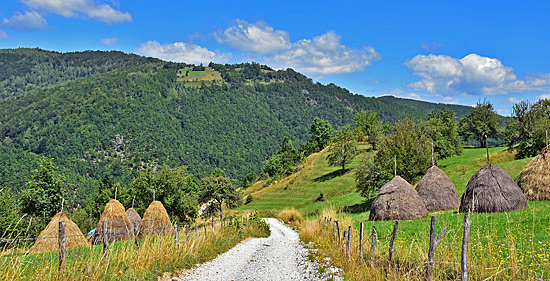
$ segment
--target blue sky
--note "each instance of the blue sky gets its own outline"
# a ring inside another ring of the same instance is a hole
[[[510,115],[512,105],[523,99],[531,102],[550,97],[550,4],[544,1],[244,1],[46,0],[3,0],[0,4],[0,48],[35,47],[63,52],[89,50],[117,50],[169,60],[191,63],[231,63],[254,61],[279,69],[292,68],[322,83],[335,83],[355,93],[370,96],[390,95],[429,101],[471,105],[486,99],[494,104],[500,114]]]

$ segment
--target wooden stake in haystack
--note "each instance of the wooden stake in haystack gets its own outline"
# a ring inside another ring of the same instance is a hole
[[[488,145],[488,140],[487,135],[484,135],[485,139],[486,146],[487,160],[488,164],[487,162],[488,166],[490,163],[490,159]]]

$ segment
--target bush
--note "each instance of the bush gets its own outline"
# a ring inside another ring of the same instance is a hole
[[[251,203],[253,200],[253,195],[252,194],[248,195],[245,199],[245,205]]]
[[[303,222],[304,219],[302,214],[294,209],[295,208],[283,209],[283,210],[277,214],[277,218],[289,223],[293,223],[295,222],[299,223]]]

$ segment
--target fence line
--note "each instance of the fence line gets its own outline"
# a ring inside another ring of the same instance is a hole
[[[11,243],[23,241],[35,241],[41,239],[56,239],[59,251],[52,251],[48,256],[38,258],[34,256],[31,260],[15,261],[15,262],[29,264],[40,261],[47,260],[58,259],[58,271],[61,276],[64,274],[67,256],[81,256],[89,252],[102,251],[104,259],[108,259],[109,254],[109,250],[125,248],[129,247],[129,244],[124,244],[114,245],[113,242],[120,241],[127,241],[133,239],[118,239],[110,243],[109,242],[110,235],[128,234],[135,239],[135,247],[138,254],[140,249],[139,238],[142,234],[154,234],[149,237],[145,237],[145,239],[152,238],[155,236],[164,236],[173,235],[176,248],[181,246],[178,239],[178,227],[177,222],[169,225],[174,228],[173,234],[171,231],[139,231],[136,225],[132,231],[109,231],[107,225],[107,221],[103,221],[103,229],[107,231],[95,232],[92,235],[92,242],[89,249],[84,250],[80,248],[73,250],[66,248],[67,244],[67,238],[78,237],[86,238],[85,234],[69,235],[65,235],[65,221],[59,221],[59,230],[57,236],[39,237],[28,237],[8,239],[0,239],[0,243]],[[194,247],[195,240],[201,237],[207,237],[209,233],[216,235],[216,229],[215,224],[219,224],[219,230],[232,227],[237,226],[237,216],[227,216],[222,219],[212,219],[211,222],[206,222],[202,224],[194,224],[194,231],[188,223],[184,225],[183,233],[186,237],[186,245],[190,245],[189,234],[195,231],[194,239],[192,242]],[[15,254],[0,254],[0,258],[8,259],[9,261],[0,265],[0,268],[13,265],[13,258],[31,255],[29,247],[23,252]],[[103,244],[103,248],[97,247],[93,247],[95,238],[103,236],[99,244]],[[248,214],[245,216],[240,216],[240,224],[245,226],[248,222]],[[207,226],[212,226],[212,232],[208,232]],[[199,228],[204,228],[204,234],[200,234]],[[159,229],[165,229],[168,225],[161,225]],[[7,251],[15,249],[16,248],[12,248]],[[58,255],[54,254],[58,252]]]

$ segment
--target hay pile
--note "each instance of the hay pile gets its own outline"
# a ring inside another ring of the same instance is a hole
[[[517,184],[522,190],[526,198],[530,201],[545,201],[550,200],[550,166],[548,158],[550,155],[545,147],[539,155],[532,160],[521,172],[517,179]]]
[[[428,212],[422,201],[413,187],[405,180],[399,176],[395,176],[391,181],[387,183],[380,189],[378,194],[371,206],[369,220],[377,220],[408,219],[421,218],[427,216]]]
[[[458,194],[454,185],[447,175],[435,165],[428,169],[428,170],[417,185],[416,190],[428,211],[443,210],[458,208],[460,204],[458,198]]]
[[[465,192],[462,196],[460,208],[460,212],[504,212],[527,208],[527,201],[522,191],[509,175],[500,167],[489,164],[482,167],[469,181]]]
[[[146,210],[143,216],[142,222],[140,224],[138,228],[139,237],[141,238],[159,235],[168,235],[174,233],[174,228],[170,221],[169,217],[166,210],[163,205],[160,201],[153,201]]]
[[[137,228],[141,222],[142,220],[142,219],[134,208],[129,208],[126,212],[127,215],[132,225],[133,229]]]
[[[132,225],[128,217],[122,204],[116,199],[112,199],[107,203],[98,223],[94,234],[93,241],[94,244],[99,244],[103,242],[103,233],[105,232],[103,228],[103,221],[107,221],[107,236],[109,243],[116,241],[119,241],[131,239],[134,237],[134,233]]]
[[[30,250],[31,253],[58,251],[59,249],[58,239],[59,231],[59,221],[65,221],[65,242],[66,248],[90,246],[90,245],[77,225],[63,212],[58,212],[51,220],[45,229],[40,234],[35,243]],[[54,238],[44,238],[46,237],[56,237]]]

